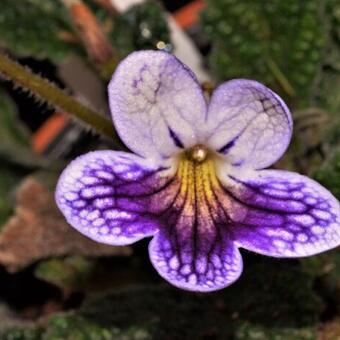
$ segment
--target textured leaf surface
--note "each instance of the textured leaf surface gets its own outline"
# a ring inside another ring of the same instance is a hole
[[[326,24],[324,2],[317,0],[299,1],[291,0],[283,1],[277,0],[269,2],[246,0],[239,1],[231,0],[209,0],[207,9],[202,13],[202,24],[207,35],[212,42],[212,52],[210,56],[210,64],[216,77],[220,80],[240,77],[244,77],[256,79],[264,83],[273,89],[278,90],[277,84],[281,84],[279,93],[283,94],[288,91],[283,90],[284,85],[280,73],[285,77],[298,95],[299,100],[308,95],[318,71],[326,38]]]
[[[52,0],[38,1],[40,0],[22,0],[14,4],[12,0],[1,0],[0,25],[0,45],[7,47],[13,52],[19,55],[33,55],[43,57],[48,57],[54,60],[58,60],[68,54],[72,49],[72,45],[62,41],[59,36],[61,30],[65,30],[69,31],[71,27],[67,20],[67,15],[63,7],[61,2]]]

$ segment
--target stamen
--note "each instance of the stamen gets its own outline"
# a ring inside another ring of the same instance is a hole
[[[194,161],[198,162],[202,162],[206,159],[208,152],[207,148],[205,146],[201,145],[195,145],[190,151],[190,158]]]

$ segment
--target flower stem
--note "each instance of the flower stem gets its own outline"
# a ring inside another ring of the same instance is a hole
[[[57,108],[72,115],[92,127],[100,133],[114,139],[117,144],[121,144],[118,136],[110,120],[92,110],[82,104],[49,81],[33,73],[32,71],[16,62],[0,52],[0,75],[12,81],[17,85],[29,91],[37,97]]]

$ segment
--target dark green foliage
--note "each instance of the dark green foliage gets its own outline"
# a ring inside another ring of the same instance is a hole
[[[6,221],[12,210],[12,206],[13,200],[10,196],[13,186],[17,184],[22,177],[24,173],[10,162],[16,157],[20,157],[22,161],[28,161],[29,156],[27,156],[28,148],[28,133],[19,122],[14,104],[1,88],[0,89],[0,159],[0,227]]]
[[[22,327],[16,327],[1,335],[1,340],[40,340],[42,332],[41,329],[37,328],[29,327],[26,328]]]
[[[6,95],[4,90],[0,87],[0,138],[2,142],[14,143],[19,145],[28,146],[28,132],[18,119],[17,114],[15,107],[15,103]]]
[[[321,168],[315,171],[313,177],[320,183],[330,190],[336,198],[340,200],[340,152],[337,150],[327,163]]]
[[[300,260],[303,270],[309,274],[319,279],[322,284],[322,294],[325,296],[329,296],[334,302],[340,306],[340,295],[336,292],[339,278],[340,276],[340,253],[338,249],[335,249],[328,252],[320,254],[316,256],[305,258]]]
[[[313,288],[314,274],[304,269],[298,261],[283,261],[256,256],[245,256],[245,272],[239,281],[227,289],[209,294],[198,294],[186,292],[167,285],[131,286],[123,289],[119,288],[88,298],[78,311],[54,316],[44,329],[41,340],[61,340],[152,339],[237,339],[255,339],[254,334],[261,334],[261,339],[299,339],[304,340],[313,339],[323,306]]]
[[[71,51],[74,46],[67,43],[61,40],[59,35],[62,30],[72,30],[68,18],[67,13],[60,1],[50,0],[22,0],[13,2],[12,0],[1,0],[0,23],[0,44],[8,48],[14,53],[21,55],[33,55],[37,57],[47,57],[53,60],[57,60],[63,57]]]
[[[328,11],[331,15],[329,24],[329,37],[327,41],[326,51],[323,64],[324,64],[323,71],[320,76],[314,96],[314,102],[327,109],[330,113],[335,114],[340,113],[340,98],[339,94],[340,84],[340,2],[336,0],[329,0],[328,7]]]
[[[234,340],[288,340],[315,340],[317,335],[317,331],[315,327],[307,327],[298,329],[288,328],[268,328],[262,327],[258,325],[249,323],[244,323],[237,329]]]
[[[152,339],[202,339],[206,336],[214,336],[218,339],[225,339],[233,334],[245,321],[260,325],[266,332],[271,333],[271,328],[294,328],[295,332],[315,324],[321,309],[320,301],[312,289],[312,277],[302,272],[297,263],[286,263],[257,257],[255,263],[250,264],[240,281],[236,284],[223,291],[212,294],[199,295],[181,291],[172,287],[149,287],[131,288],[120,292],[104,293],[99,296],[88,301],[79,312],[79,316],[105,329],[114,326],[126,332],[132,325],[152,335]]]
[[[21,178],[22,178],[22,174],[18,173],[14,168],[7,164],[5,164],[0,166],[0,179],[1,177],[0,184],[0,230],[2,225],[2,224],[6,222],[12,211],[13,203],[14,199],[13,195],[11,198],[12,190],[16,184],[17,185]]]
[[[62,259],[55,258],[40,262],[35,270],[35,276],[40,279],[48,282],[56,286],[65,291],[72,290],[82,289],[93,269],[94,263],[91,261],[79,256],[73,256]]]
[[[218,80],[222,80],[239,77],[253,78],[265,83],[287,97],[290,91],[289,86],[286,82],[291,85],[299,101],[307,100],[322,62],[327,35],[325,1],[319,0],[289,0],[285,1],[277,0],[270,1],[252,0],[207,0],[208,6],[202,15],[202,24],[205,32],[212,43],[212,52],[209,57],[211,68]]]
[[[68,32],[75,33],[69,14],[59,0],[21,0],[15,3],[11,0],[1,0],[0,23],[0,46],[6,47],[12,52],[18,55],[41,57],[46,57],[58,61],[71,53],[85,53],[77,43],[71,43],[62,39],[62,32]],[[169,31],[161,7],[154,1],[150,1],[144,4],[135,6],[126,13],[112,19],[113,27],[110,38],[120,55],[125,55],[133,50],[155,48],[158,41],[169,42]],[[98,6],[94,6],[94,2],[86,0],[86,4],[90,6],[100,22],[111,20],[107,12]]]
[[[0,170],[6,166],[5,162],[16,164],[29,168],[36,168],[45,164],[45,161],[33,154],[29,145],[29,132],[19,119],[15,104],[5,92],[5,90],[0,87],[0,141],[1,139],[0,148],[0,162],[2,159],[2,164],[0,164]]]
[[[159,41],[162,41],[166,43],[170,42],[169,30],[165,18],[164,13],[160,5],[155,1],[149,1],[144,4],[134,6],[125,13],[114,20],[114,26],[110,37],[113,43],[118,49],[120,54],[125,55],[135,50],[144,49],[154,49]]]
[[[63,316],[54,316],[49,323],[46,333],[42,336],[44,340],[147,340],[151,338],[146,330],[135,327],[131,327],[125,330],[121,330],[113,326],[103,326],[97,323],[92,322],[85,318],[71,314]]]

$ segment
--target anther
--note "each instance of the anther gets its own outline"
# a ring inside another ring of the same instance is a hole
[[[197,162],[202,162],[206,159],[208,152],[207,148],[205,146],[201,145],[195,145],[190,151],[190,155],[191,159]]]

